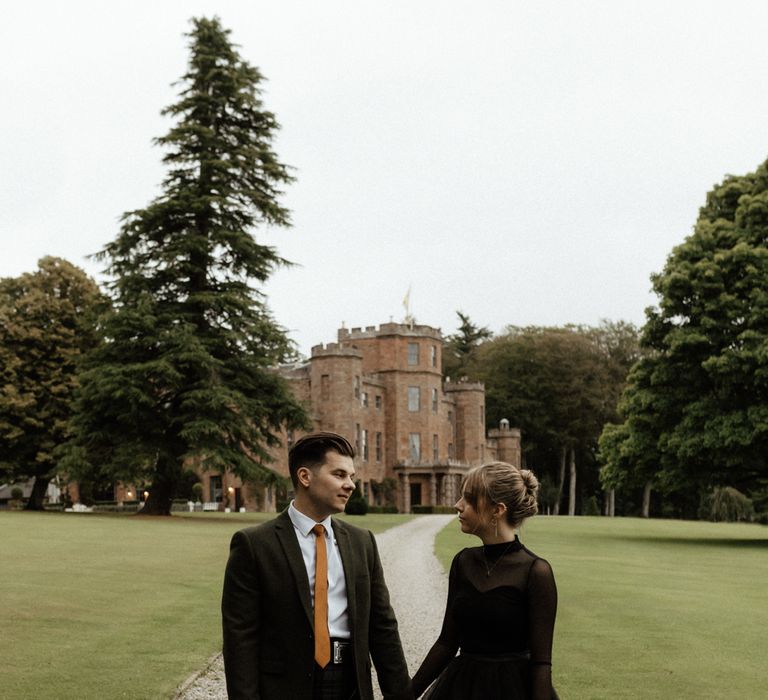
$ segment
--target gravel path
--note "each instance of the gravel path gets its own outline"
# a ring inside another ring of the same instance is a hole
[[[434,539],[438,532],[453,519],[456,515],[428,515],[415,518],[405,524],[389,530],[376,537],[392,605],[398,621],[400,634],[410,674],[414,674],[439,634],[442,623],[447,595],[447,577],[434,554]],[[381,697],[374,672],[374,695],[377,700]]]
[[[433,551],[434,537],[455,515],[428,515],[416,518],[376,536],[393,608],[398,620],[404,650],[412,676],[437,636],[441,626],[447,592],[447,578]],[[217,653],[210,661],[208,665],[192,676],[178,690],[174,700],[226,700],[222,655]],[[381,698],[374,673],[374,689],[377,700]]]

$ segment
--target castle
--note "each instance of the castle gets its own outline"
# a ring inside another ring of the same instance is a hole
[[[485,435],[485,389],[481,383],[452,380],[441,373],[443,338],[438,328],[410,323],[385,323],[377,327],[339,329],[337,342],[313,347],[309,360],[280,367],[278,371],[289,383],[297,397],[307,406],[314,429],[337,432],[348,438],[356,448],[355,468],[362,492],[370,504],[395,504],[400,512],[408,513],[416,505],[453,505],[459,497],[461,479],[471,466],[496,459],[521,466],[520,432],[505,421]],[[202,473],[204,500],[234,509],[271,511],[277,506],[274,486],[242,482],[232,474]],[[281,435],[283,448],[273,451],[272,470],[281,476],[288,477],[288,449],[300,435],[288,430]]]

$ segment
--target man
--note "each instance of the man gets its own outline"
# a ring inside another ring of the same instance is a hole
[[[225,673],[229,700],[373,700],[370,656],[375,666],[385,699],[413,699],[410,680],[374,537],[367,531],[329,517],[342,511],[354,489],[354,450],[343,436],[327,432],[307,435],[296,442],[289,454],[289,469],[296,495],[290,506],[272,521],[234,533],[224,581],[222,605]]]

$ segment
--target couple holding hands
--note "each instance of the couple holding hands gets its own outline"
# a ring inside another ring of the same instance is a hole
[[[422,696],[434,700],[550,700],[557,697],[551,682],[551,652],[557,597],[551,566],[524,547],[514,531],[523,520],[537,513],[535,475],[499,461],[472,468],[463,482],[461,498],[456,504],[462,531],[480,537],[483,546],[466,548],[456,555],[450,569],[448,599],[441,633],[412,679],[408,672],[375,540],[371,532],[330,517],[343,511],[354,485],[353,449],[346,439],[334,433],[313,433],[298,440],[289,452],[289,469],[296,496],[289,507],[272,521],[234,533],[225,575],[222,604],[225,673],[229,700],[372,700],[371,659],[385,700],[410,700]]]

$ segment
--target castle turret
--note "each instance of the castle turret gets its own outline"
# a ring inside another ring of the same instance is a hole
[[[459,382],[455,383],[447,382],[444,386],[446,394],[454,398],[455,406],[455,444],[456,459],[473,465],[482,463],[486,459],[485,438],[485,393],[484,384],[477,382]]]
[[[355,435],[355,425],[360,423],[361,418],[362,366],[362,353],[356,349],[335,343],[312,347],[310,378],[310,399],[319,423],[323,430],[334,431],[353,439]]]
[[[489,448],[495,449],[495,458],[499,461],[505,462],[520,468],[522,463],[521,456],[521,431],[517,428],[511,428],[508,419],[502,419],[498,428],[492,429],[488,432],[488,438]]]

